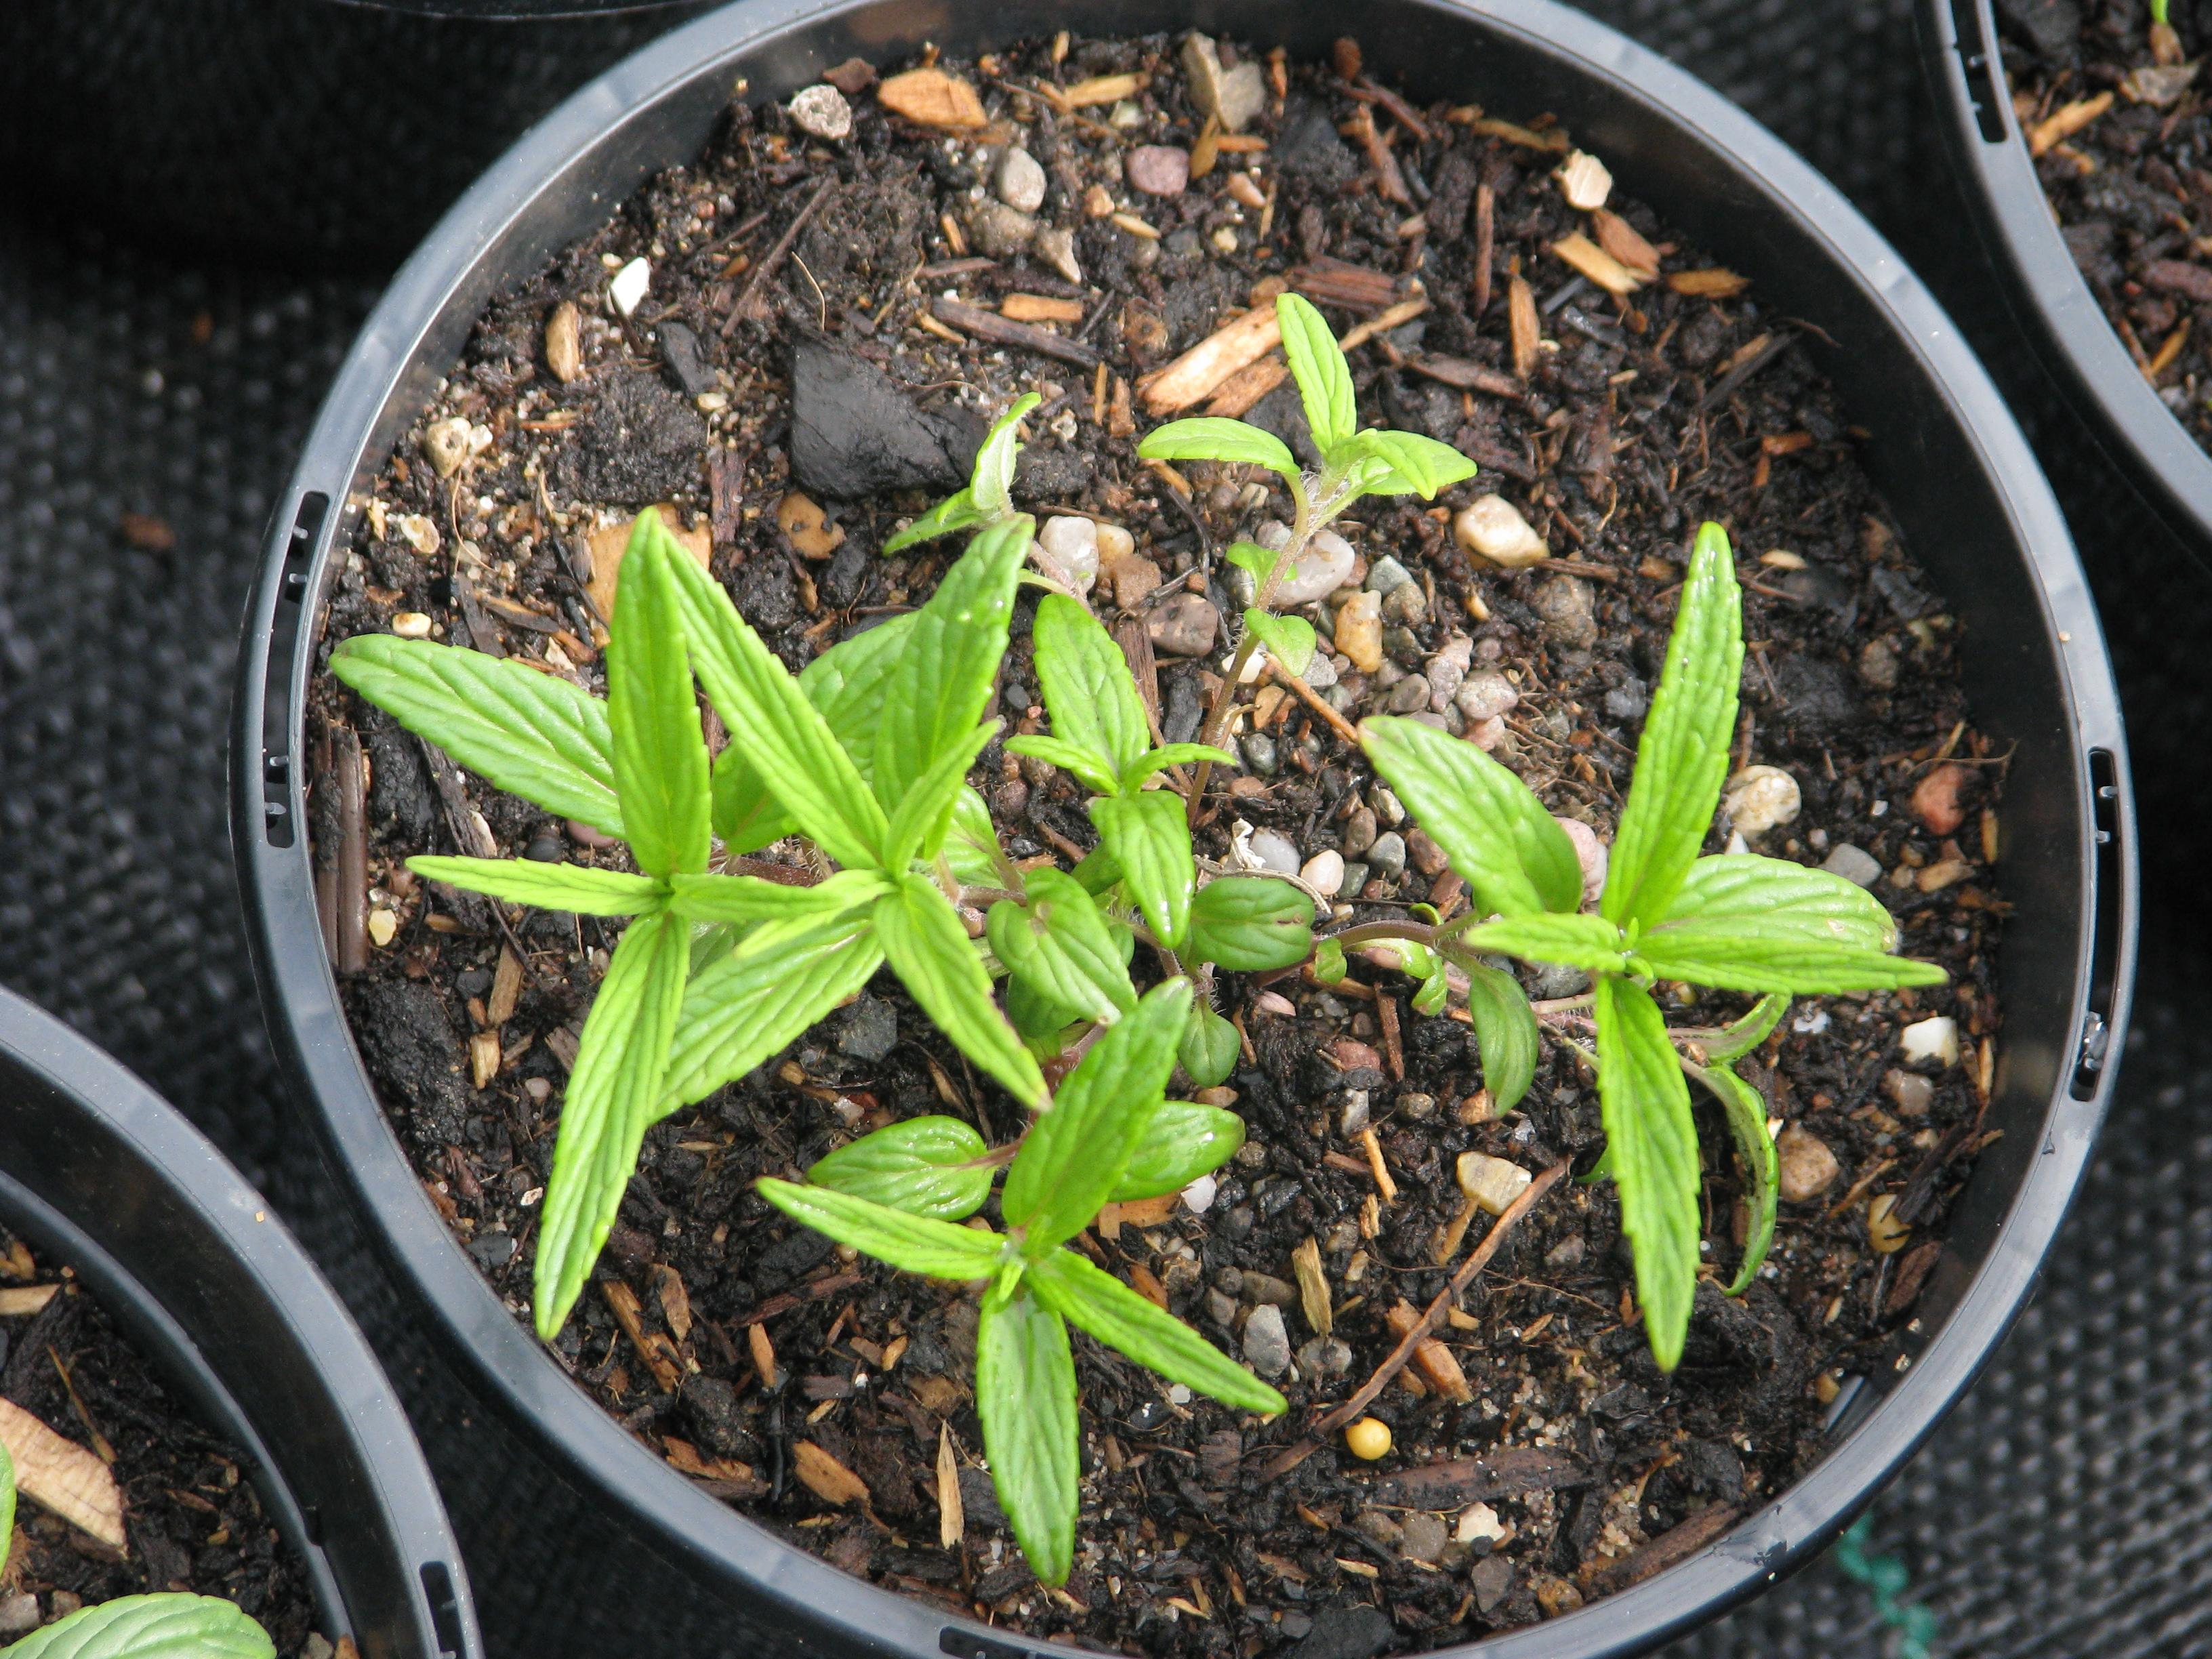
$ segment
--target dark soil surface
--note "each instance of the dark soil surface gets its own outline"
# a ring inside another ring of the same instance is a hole
[[[319,1621],[307,1577],[267,1516],[238,1452],[192,1421],[65,1267],[47,1261],[0,1230],[0,1290],[22,1297],[33,1286],[58,1286],[36,1312],[0,1315],[0,1395],[106,1462],[123,1494],[129,1549],[123,1555],[23,1497],[17,1510],[15,1551],[0,1581],[0,1642],[15,1641],[34,1627],[86,1606],[147,1592],[185,1591],[231,1600],[264,1626],[280,1655],[329,1659],[333,1648],[314,1631]]]
[[[1559,812],[1611,840],[1695,526],[1718,519],[1738,548],[1749,641],[1738,759],[1787,770],[1803,810],[1753,844],[1868,879],[1949,988],[1800,1002],[1748,1068],[1786,1125],[1801,1188],[1747,1296],[1701,1287],[1684,1364],[1667,1377],[1649,1359],[1610,1188],[1559,1185],[1515,1231],[1442,1333],[1469,1382],[1462,1400],[1409,1376],[1376,1401],[1395,1449],[1364,1464],[1334,1440],[1279,1475],[1267,1466],[1391,1351],[1388,1312],[1438,1294],[1456,1153],[1475,1148],[1536,1170],[1599,1150],[1598,1103],[1581,1060],[1554,1044],[1520,1111],[1492,1117],[1468,1026],[1412,1012],[1404,979],[1364,961],[1334,991],[1291,975],[1217,988],[1249,1043],[1227,1092],[1251,1133],[1203,1212],[1171,1201],[1099,1223],[1083,1247],[1237,1353],[1257,1307],[1278,1308],[1294,1352],[1288,1417],[1267,1426],[1182,1393],[1079,1338],[1086,1480],[1075,1571],[1064,1593],[1037,1587],[999,1522],[970,1397],[975,1304],[796,1232],[750,1192],[877,1123],[950,1109],[1003,1141],[1022,1126],[884,977],[781,1060],[653,1130],[595,1287],[555,1346],[559,1360],[672,1466],[850,1572],[1036,1634],[1149,1654],[1362,1656],[1533,1621],[1648,1576],[1780,1490],[1822,1455],[1824,1406],[1850,1376],[1885,1372],[1977,1150],[1998,1015],[1990,954],[2004,907],[1985,882],[2002,761],[1972,729],[1956,681],[1956,626],[1911,560],[1855,457],[1857,428],[1796,347],[1797,330],[1638,204],[1613,198],[1614,227],[1569,207],[1553,176],[1568,139],[1537,110],[1411,109],[1338,65],[1279,67],[1245,149],[1166,196],[1125,184],[1137,147],[1203,148],[1175,40],[1031,45],[952,71],[980,92],[989,129],[955,137],[887,116],[855,70],[852,137],[811,143],[780,108],[739,108],[698,163],[657,177],[593,236],[492,304],[459,364],[356,514],[325,635],[425,630],[602,687],[590,589],[637,507],[669,503],[748,617],[792,666],[929,592],[953,544],[884,560],[880,542],[958,477],[988,419],[1021,390],[1042,391],[1017,497],[1126,529],[1134,548],[1097,586],[1171,738],[1188,738],[1224,657],[1222,546],[1285,504],[1242,469],[1143,467],[1140,381],[1289,278],[1342,330],[1382,322],[1352,354],[1364,416],[1456,443],[1483,471],[1439,503],[1364,501],[1346,532],[1385,599],[1379,651],[1340,627],[1321,696],[1338,713],[1418,708],[1490,745]],[[612,938],[603,924],[427,890],[401,867],[411,853],[486,850],[619,866],[623,852],[480,787],[325,678],[316,691],[315,844],[348,1008],[391,1116],[453,1231],[520,1318],[567,1066]],[[1243,727],[1247,764],[1202,820],[1200,855],[1228,862],[1239,824],[1352,865],[1337,922],[1466,902],[1432,848],[1310,704],[1265,686]],[[1072,863],[1092,837],[1072,781],[992,746],[975,773],[1016,854]],[[1506,571],[1462,550],[1454,514],[1494,490],[1526,514],[1553,556]],[[1731,1277],[1741,1234],[1741,1181],[1717,1115],[1702,1103],[1713,1269]],[[993,206],[1008,142],[1042,164],[1042,225],[1072,232],[1059,264]],[[1627,228],[1668,274],[1616,297],[1551,251],[1574,231],[1634,251]],[[1038,730],[1024,601],[998,703],[1011,725]],[[1906,1065],[1900,1030],[1938,1014],[1957,1020],[1963,1059]],[[1294,1290],[1293,1254],[1311,1241],[1334,1306],[1325,1337]],[[939,1436],[958,1463],[965,1531],[940,1547]],[[1901,1250],[1871,1249],[1868,1206],[1885,1198],[1911,1227]],[[1671,989],[1675,1023],[1709,1025],[1743,1003]],[[641,257],[652,283],[626,319],[610,300],[611,275]],[[1280,386],[1251,416],[1300,438],[1296,396]],[[1143,88],[1093,105],[1064,89],[1127,73]],[[1573,975],[1528,974],[1535,994],[1571,994]]]
[[[2069,247],[2106,315],[2141,368],[2198,443],[2212,447],[2212,86],[2192,68],[2212,40],[2212,18],[2189,0],[2177,0],[2169,15],[2185,62],[2161,64],[2153,51],[2148,7],[2134,0],[2012,0],[2000,4],[2004,61],[2016,112],[2037,157],[2038,174]]]

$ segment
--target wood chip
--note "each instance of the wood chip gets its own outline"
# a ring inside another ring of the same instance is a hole
[[[973,337],[1034,352],[1089,369],[1101,362],[1100,354],[1089,344],[978,307],[940,297],[932,302],[930,316]]]
[[[1512,359],[1515,374],[1526,382],[1536,367],[1540,335],[1540,324],[1533,292],[1526,279],[1516,275],[1510,279],[1509,289],[1509,318]]]
[[[951,1548],[960,1545],[964,1531],[964,1510],[959,1489],[957,1458],[950,1435],[949,1425],[940,1423],[935,1470],[939,1511],[939,1538],[941,1547]]]
[[[1397,301],[1402,292],[1400,278],[1388,272],[1321,255],[1289,272],[1285,285],[1316,303],[1365,313],[1375,312]]]
[[[1666,277],[1667,285],[1675,292],[1687,296],[1717,299],[1730,298],[1741,293],[1749,286],[1749,278],[1723,267],[1711,267],[1695,270],[1674,272]]]
[[[1293,1251],[1291,1258],[1306,1322],[1316,1334],[1326,1336],[1332,1331],[1334,1314],[1331,1291],[1322,1267],[1318,1241],[1310,1237]]]
[[[1384,1202],[1395,1202],[1398,1194],[1398,1188],[1385,1163],[1375,1130],[1370,1127],[1361,1131],[1360,1138],[1366,1154],[1370,1171]]]
[[[489,1028],[471,1035],[469,1045],[471,1081],[475,1088],[482,1090],[489,1086],[497,1075],[501,1063],[501,1043],[497,1030]]]
[[[1289,377],[1288,366],[1282,357],[1271,354],[1244,368],[1222,383],[1207,404],[1205,411],[1207,416],[1239,418]]]
[[[1589,1484],[1589,1472],[1571,1455],[1530,1447],[1500,1447],[1479,1457],[1453,1459],[1407,1469],[1383,1479],[1376,1493],[1382,1503],[1426,1510],[1447,1510],[1538,1491],[1550,1491]]]
[[[15,1317],[33,1315],[42,1310],[61,1288],[57,1283],[0,1289],[0,1317]]]
[[[1085,311],[1080,301],[1015,291],[1004,296],[1000,303],[1000,314],[1015,321],[1027,323],[1081,323]]]
[[[564,384],[574,382],[582,373],[580,312],[573,301],[564,301],[555,307],[546,324],[544,343],[548,365],[556,378]]]
[[[122,1494],[106,1464],[91,1451],[68,1440],[11,1401],[0,1398],[0,1437],[14,1463],[20,1492],[114,1551],[127,1550]]]
[[[1481,135],[1498,137],[1523,147],[1556,154],[1565,154],[1571,147],[1569,134],[1563,129],[1554,128],[1539,131],[1502,119],[1479,117],[1466,123],[1470,131]]]
[[[589,596],[600,617],[611,622],[614,614],[619,569],[637,520],[634,517],[603,526],[590,532],[587,538],[592,562],[592,574],[588,586]],[[682,520],[674,506],[665,504],[647,510],[657,512],[663,526],[704,570],[709,567],[713,545],[710,529],[681,529]]]
[[[1437,1395],[1462,1404],[1473,1399],[1474,1394],[1455,1357],[1446,1345],[1432,1337],[1423,1337],[1417,1344],[1411,1361]],[[1384,1314],[1388,1326],[1401,1340],[1422,1324],[1422,1316],[1409,1301],[1401,1298]]]
[[[716,1483],[718,1495],[728,1498],[763,1495],[767,1486],[752,1467],[737,1460],[703,1456],[693,1443],[671,1435],[661,1441],[665,1461],[679,1473],[691,1478]]]
[[[617,1280],[602,1280],[599,1282],[603,1295],[622,1330],[647,1364],[661,1392],[673,1394],[679,1389],[683,1374],[681,1364],[668,1338],[661,1333],[646,1333],[641,1327],[641,1305],[636,1296],[628,1285]]]
[[[1271,301],[1246,312],[1162,368],[1139,379],[1136,387],[1149,413],[1158,416],[1177,412],[1208,397],[1237,372],[1275,349],[1281,342],[1275,307]]]
[[[1594,1574],[1588,1583],[1599,1594],[1612,1594],[1644,1581],[1686,1559],[1720,1538],[1737,1520],[1737,1509],[1717,1504],[1673,1528],[1634,1553]]]
[[[2057,145],[2090,125],[2110,108],[2114,100],[2114,93],[2108,89],[2094,96],[2069,102],[2029,129],[2027,137],[2032,155],[2039,158]]]
[[[1659,275],[1660,256],[1656,249],[1624,218],[1608,210],[1600,209],[1591,216],[1600,247],[1645,282]]]
[[[658,1263],[654,1268],[655,1287],[665,1324],[678,1343],[688,1342],[693,1322],[693,1316],[684,1281],[677,1268],[666,1263]]]
[[[763,1323],[755,1323],[748,1328],[748,1340],[751,1359],[764,1392],[774,1392],[780,1381],[775,1347]]]
[[[493,986],[487,1006],[488,1021],[494,1026],[502,1025],[513,1016],[523,982],[522,964],[512,948],[503,944],[495,973]]]
[[[794,1446],[794,1467],[799,1480],[824,1502],[839,1506],[857,1503],[866,1504],[871,1494],[865,1481],[817,1443],[799,1440]]]
[[[1143,73],[1126,73],[1091,77],[1046,94],[1064,111],[1113,103],[1133,97],[1146,87],[1147,78]]]
[[[1615,295],[1629,295],[1643,285],[1637,274],[1580,233],[1574,233],[1552,244],[1552,252],[1593,283]]]
[[[902,72],[882,82],[876,94],[880,106],[917,125],[950,131],[969,131],[987,125],[988,118],[975,88],[968,82],[933,68],[921,68]]]
[[[1406,367],[1429,379],[1459,390],[1477,391],[1490,395],[1517,399],[1525,395],[1525,384],[1511,375],[1482,364],[1449,356],[1428,355],[1407,360]]]
[[[1431,307],[1426,298],[1413,298],[1401,302],[1356,325],[1339,339],[1340,349],[1348,354],[1377,335],[1385,333],[1426,313]]]

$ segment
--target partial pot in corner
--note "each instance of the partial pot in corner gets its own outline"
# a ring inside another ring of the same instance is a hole
[[[1582,1611],[1457,1651],[1520,1659],[1638,1652],[1753,1594],[1829,1540],[1897,1469],[1972,1380],[2023,1302],[2072,1192],[2110,1091],[2108,1034],[2124,1019],[2134,916],[2123,740],[2100,641],[2062,520],[2008,413],[1933,302],[1830,186],[1711,92],[1589,21],[1540,0],[1465,5],[1397,0],[1362,15],[1373,69],[1413,90],[1555,112],[1644,201],[1760,284],[1777,311],[1819,324],[1819,362],[1849,404],[1884,413],[1866,463],[1966,625],[1967,689],[1984,729],[2013,743],[2005,884],[2037,899],[2011,922],[2002,955],[2008,1017],[1988,1119],[2002,1130],[1967,1188],[1914,1329],[1881,1376],[1837,1401],[1830,1455],[1783,1496],[1673,1567]],[[702,1656],[787,1647],[1012,1659],[1039,1647],[848,1578],[720,1505],[663,1465],[570,1383],[447,1233],[386,1122],[347,1030],[319,920],[301,787],[312,756],[301,728],[323,597],[356,502],[492,295],[591,229],[643,179],[697,152],[740,77],[756,98],[785,98],[851,54],[884,63],[933,41],[956,52],[1084,24],[1120,35],[1178,27],[1186,14],[1164,4],[1097,10],[1018,4],[982,25],[878,0],[806,14],[747,3],[701,21],[626,63],[538,128],[478,185],[399,276],[333,391],[281,509],[243,653],[234,767],[234,822],[263,988],[273,1025],[342,1178],[349,1212],[390,1276],[361,1305],[409,1392],[491,1595],[498,1638],[518,1652],[592,1653],[623,1641],[642,1603],[663,1652]],[[1218,30],[1323,57],[1335,27],[1250,2],[1206,13]]]
[[[69,1267],[128,1342],[204,1425],[241,1451],[269,1517],[307,1572],[322,1632],[351,1638],[365,1659],[473,1659],[481,1651],[471,1595],[454,1537],[406,1418],[361,1332],[304,1251],[258,1194],[199,1133],[134,1076],[56,1019],[10,993],[0,993],[0,1224],[52,1263]]]

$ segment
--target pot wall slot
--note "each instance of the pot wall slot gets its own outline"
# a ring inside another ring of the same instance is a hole
[[[1950,0],[1954,28],[1954,48],[1959,56],[1975,118],[1984,141],[1994,144],[2008,141],[2002,110],[2002,92],[1996,75],[1994,60],[1983,32],[1977,0]]]
[[[940,1632],[939,1650],[955,1659],[1033,1659],[1028,1650],[990,1639],[956,1627],[947,1626]]]
[[[295,836],[291,747],[297,728],[290,696],[292,653],[309,599],[309,567],[315,544],[329,505],[329,495],[318,491],[303,495],[293,523],[278,582],[271,627],[278,647],[269,655],[264,674],[261,759],[264,831],[270,846],[290,848]]]
[[[434,1561],[422,1564],[419,1575],[432,1617],[434,1629],[442,1653],[451,1659],[458,1659],[463,1651],[465,1638],[453,1576],[446,1563]]]
[[[2094,1097],[2110,1058],[2112,1012],[2124,929],[2122,911],[2125,837],[2121,816],[2122,793],[2116,759],[2111,751],[2098,748],[2088,754],[2094,836],[2092,856],[2094,925],[2088,996],[2071,1089],[2074,1098],[2086,1100]]]

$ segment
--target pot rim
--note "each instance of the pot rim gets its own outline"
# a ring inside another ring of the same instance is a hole
[[[748,56],[787,32],[865,5],[869,0],[742,0],[665,36],[586,86],[530,131],[459,201],[395,278],[335,382],[273,520],[267,560],[250,610],[235,710],[232,815],[258,975],[275,1030],[311,1080],[317,1124],[397,1271],[430,1304],[499,1407],[526,1423],[563,1471],[625,1508],[660,1551],[793,1608],[866,1650],[1014,1659],[1048,1644],[945,1613],[846,1575],[695,1489],[621,1430],[517,1322],[437,1218],[380,1109],[341,1012],[312,896],[297,745],[320,591],[342,514],[330,511],[382,457],[371,452],[386,409],[446,372],[418,362],[441,311],[483,305],[502,276],[550,257],[518,223],[541,188],[599,147],[623,144],[623,120],[661,100],[720,96]],[[2076,945],[2075,1010],[2063,1053],[2071,1057],[2100,1018],[2084,999],[2100,939],[2118,955],[2101,1018],[2124,1031],[2136,912],[2124,741],[2100,631],[2059,509],[2003,401],[1935,300],[1843,195],[1748,116],[1667,60],[1555,0],[1408,0],[1409,5],[1574,61],[1615,97],[1653,110],[1765,190],[1759,207],[1795,219],[1911,344],[1927,387],[1977,450],[2036,591],[2044,638],[2075,724],[2077,825],[2088,836],[2094,791],[2106,787],[2113,814],[2102,923],[2087,903]],[[1458,1659],[1619,1659],[1717,1616],[1812,1558],[1886,1485],[1978,1375],[2026,1299],[2077,1182],[2111,1093],[2112,1065],[2081,1088],[2069,1059],[2043,1121],[2044,1148],[2008,1204],[1989,1252],[1924,1353],[1814,1468],[1711,1545],[1639,1584],[1534,1627],[1440,1650]],[[2092,749],[2112,758],[2109,785],[2087,772]],[[1188,15],[1202,27],[1211,9],[1200,0]]]
[[[239,1446],[285,1540],[301,1560],[328,1635],[353,1634],[370,1659],[475,1659],[482,1650],[461,1554],[422,1450],[372,1349],[328,1283],[266,1200],[200,1132],[134,1074],[53,1016],[15,993],[0,988],[0,1092],[19,1122],[61,1114],[71,1166],[46,1164],[32,1177],[0,1170],[0,1218],[72,1268],[131,1344],[189,1401],[188,1411]],[[145,1262],[149,1234],[185,1261],[193,1299],[163,1298],[161,1265]],[[272,1372],[301,1414],[282,1424],[256,1413],[240,1396]],[[289,1343],[242,1346],[238,1318],[282,1324]],[[335,1522],[330,1512],[340,1502],[371,1515]],[[335,1479],[325,1471],[345,1463],[351,1478]]]

